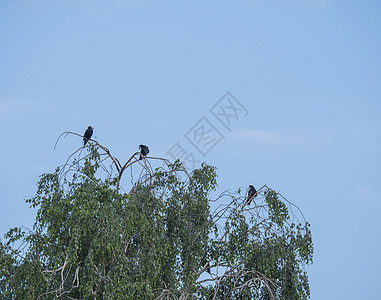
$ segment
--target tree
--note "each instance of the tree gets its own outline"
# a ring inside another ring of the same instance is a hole
[[[189,175],[178,161],[172,164],[165,160],[165,166],[153,170],[151,164],[156,158],[145,158],[139,162],[139,153],[135,153],[124,165],[111,155],[109,150],[94,140],[85,148],[88,152],[83,156],[81,148],[71,155],[66,163],[51,174],[43,174],[39,181],[36,196],[25,201],[38,210],[32,231],[22,227],[10,229],[0,247],[0,294],[7,299],[121,299],[308,299],[310,292],[304,265],[312,263],[313,249],[309,224],[305,221],[295,223],[295,207],[282,196],[265,185],[258,191],[259,195],[249,208],[245,203],[245,195],[240,196],[240,190],[236,193],[223,192],[214,200],[209,199],[210,193],[217,189],[216,168],[204,164]],[[123,190],[122,177],[125,170],[130,170],[131,181],[129,192]],[[112,162],[110,167],[104,166],[107,161]],[[137,180],[132,174],[138,174]]]

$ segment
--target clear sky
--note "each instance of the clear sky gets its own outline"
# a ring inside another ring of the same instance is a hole
[[[33,224],[34,214],[23,201],[34,194],[39,176],[64,163],[66,157],[82,144],[79,138],[69,137],[60,141],[57,149],[52,151],[57,138],[65,129],[83,134],[88,125],[94,126],[94,137],[123,161],[136,151],[141,143],[149,145],[152,156],[164,156],[177,142],[198,160],[204,160],[218,167],[219,190],[245,188],[251,183],[258,187],[265,184],[280,192],[300,207],[311,225],[315,249],[314,264],[308,269],[313,300],[328,299],[374,299],[378,296],[381,273],[380,195],[381,105],[381,1],[332,0],[140,1],[136,0],[84,1],[2,0],[0,4],[0,152],[1,161],[0,182],[0,235],[4,234],[9,227]],[[242,105],[240,112],[227,129],[209,110],[229,91]],[[214,126],[217,144],[211,149],[202,149],[207,155],[202,155],[191,142],[192,129],[200,125],[199,121]]]

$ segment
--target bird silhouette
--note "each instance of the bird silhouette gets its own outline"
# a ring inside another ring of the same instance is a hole
[[[251,205],[250,204],[253,198],[257,196],[257,192],[253,185],[249,185],[249,188],[248,197],[246,201],[247,205]]]
[[[85,132],[84,135],[83,139],[84,143],[85,146],[86,144],[89,140],[91,137],[93,133],[93,129],[90,125]]]
[[[206,270],[211,276],[210,264],[207,260],[205,256],[204,258],[202,258],[201,262],[202,266],[205,266],[206,264]]]
[[[139,145],[140,151],[140,155],[141,153],[139,160],[142,160],[144,155],[144,158],[149,152],[149,148],[145,145]]]

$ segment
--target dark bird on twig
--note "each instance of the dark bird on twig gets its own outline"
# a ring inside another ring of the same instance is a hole
[[[207,269],[206,270],[209,274],[210,276],[211,274],[210,265],[208,261],[207,265]]]
[[[84,143],[85,146],[86,144],[89,140],[93,134],[93,129],[90,125],[85,132],[84,135],[83,139]]]
[[[206,257],[204,257],[201,262],[203,267],[204,266],[206,265],[206,271],[211,275],[210,265],[209,261],[207,261]]]
[[[257,192],[253,185],[249,185],[249,188],[248,197],[246,201],[247,205],[251,205],[250,204],[253,198],[257,196]]]
[[[145,145],[139,145],[140,151],[140,155],[141,153],[139,160],[142,160],[144,155],[144,158],[149,152],[149,148]]]

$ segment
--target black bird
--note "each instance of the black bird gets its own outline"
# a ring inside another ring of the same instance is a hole
[[[249,185],[249,188],[248,197],[246,201],[247,205],[251,205],[250,204],[253,198],[257,196],[257,192],[253,185]]]
[[[210,276],[211,274],[210,265],[208,261],[207,265],[207,269],[206,270],[209,274]]]
[[[203,267],[206,265],[206,270],[211,276],[210,264],[207,260],[206,257],[204,257],[201,262]]]
[[[144,158],[149,152],[149,148],[145,145],[139,145],[140,151],[140,155],[141,153],[139,160],[142,160],[144,155]]]
[[[84,143],[85,146],[86,144],[89,140],[91,137],[93,133],[93,129],[90,125],[85,132],[84,135],[83,139]]]

